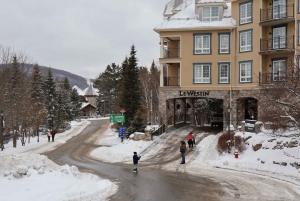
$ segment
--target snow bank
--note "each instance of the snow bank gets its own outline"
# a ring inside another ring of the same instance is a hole
[[[82,173],[79,172],[77,167],[68,165],[60,166],[57,165],[45,156],[37,154],[1,154],[0,157],[1,164],[0,169],[0,180],[1,186],[0,191],[1,197],[1,201],[22,200],[27,201],[70,200],[104,200],[116,192],[117,186],[113,183],[107,180],[104,180],[92,174]],[[12,189],[16,189],[18,193],[13,193]]]

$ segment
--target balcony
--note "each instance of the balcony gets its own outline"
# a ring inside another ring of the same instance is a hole
[[[287,72],[285,71],[278,71],[274,72],[259,72],[259,85],[270,84],[275,83],[273,82],[286,81],[287,79]]]
[[[164,85],[162,86],[180,86],[180,77],[164,77]]]
[[[295,50],[294,40],[294,36],[290,36],[288,37],[284,36],[281,36],[272,38],[265,39],[261,39],[260,42],[260,50],[259,54],[262,55],[276,54],[281,53],[285,53],[294,52]]]
[[[292,5],[280,5],[260,10],[260,26],[272,26],[276,25],[290,22],[295,21],[294,12],[294,4],[290,4]]]
[[[163,58],[180,58],[180,48],[172,48],[164,47],[164,53]]]

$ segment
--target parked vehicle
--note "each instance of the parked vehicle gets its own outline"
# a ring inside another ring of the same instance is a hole
[[[223,114],[221,113],[217,113],[215,114],[214,114],[211,122],[211,126],[223,126]]]

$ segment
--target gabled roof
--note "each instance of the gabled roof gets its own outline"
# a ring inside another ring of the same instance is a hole
[[[201,1],[199,0],[186,0],[187,4],[187,7],[183,8],[182,10],[170,17],[164,19],[164,22],[157,26],[154,30],[155,31],[159,33],[161,31],[193,30],[195,29],[199,30],[204,29],[213,29],[235,28],[236,26],[236,21],[232,18],[231,17],[231,3],[226,3],[227,7],[224,11],[223,17],[221,21],[207,22],[203,22],[199,20],[198,16],[195,12],[195,8],[196,4],[195,1]],[[213,1],[220,1],[225,3],[225,1],[223,0],[203,0],[206,1],[211,1],[207,3],[211,3]]]
[[[90,105],[92,107],[96,109],[98,108],[89,103],[82,103],[81,110],[85,108]]]

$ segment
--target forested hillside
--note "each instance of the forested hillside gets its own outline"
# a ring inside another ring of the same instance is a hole
[[[82,90],[88,87],[87,81],[86,78],[74,74],[66,71],[53,68],[51,68],[52,70],[53,76],[55,80],[62,80],[66,77],[67,77],[72,88],[75,85],[82,89]],[[22,68],[27,70],[25,70],[29,75],[32,73],[34,65],[32,64],[24,64],[24,68]],[[50,67],[40,66],[39,64],[40,71],[42,75],[46,75],[49,68]],[[2,65],[0,65],[0,70],[2,69]]]

